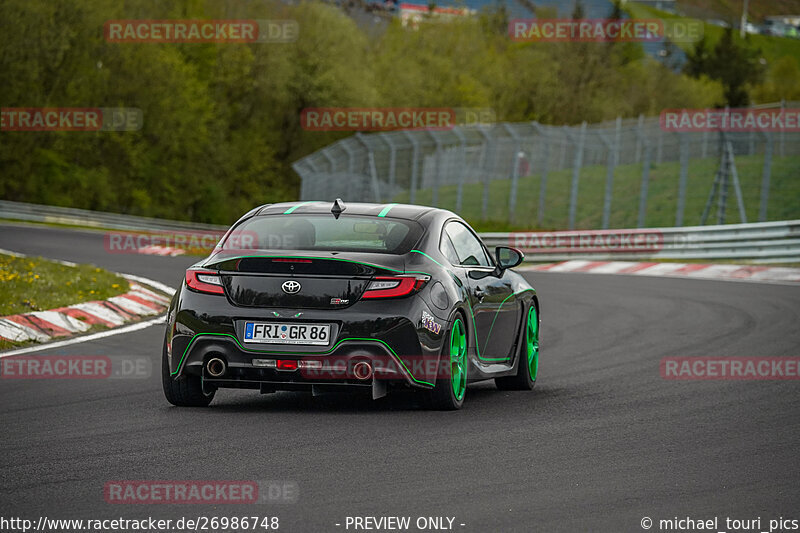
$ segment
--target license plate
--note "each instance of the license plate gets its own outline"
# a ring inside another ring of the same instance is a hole
[[[245,322],[244,342],[275,344],[316,345],[328,345],[330,338],[330,324],[312,324]]]

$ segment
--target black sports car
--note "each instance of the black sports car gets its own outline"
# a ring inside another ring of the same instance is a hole
[[[267,393],[279,390],[309,390],[315,393],[352,388],[369,388],[375,399],[398,387],[420,389],[435,409],[459,409],[463,404],[467,383],[493,378],[500,389],[532,390],[538,370],[540,312],[535,290],[521,276],[509,269],[523,261],[522,253],[510,247],[497,247],[493,256],[472,229],[458,216],[446,210],[402,204],[346,204],[337,201],[270,204],[253,209],[232,226],[209,257],[190,267],[169,308],[163,355],[163,388],[169,403],[184,406],[208,406],[219,387],[248,388]]]

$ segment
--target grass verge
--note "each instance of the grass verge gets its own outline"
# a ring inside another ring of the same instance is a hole
[[[127,280],[109,271],[90,265],[82,265],[70,266],[38,257],[22,257],[0,254],[0,317],[34,311],[41,311],[93,300],[101,300],[127,292],[129,288]],[[16,347],[27,343],[11,342],[0,339],[0,350]]]

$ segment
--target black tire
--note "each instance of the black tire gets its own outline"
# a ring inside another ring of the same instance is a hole
[[[510,391],[529,391],[534,389],[536,381],[531,375],[531,371],[528,362],[527,343],[528,345],[528,336],[527,319],[522,325],[521,343],[519,349],[519,358],[517,371],[515,375],[499,378],[495,378],[495,384],[499,390]],[[536,313],[537,329],[537,359],[538,357],[538,323],[539,317],[538,310],[533,303],[527,312],[530,313],[532,309]],[[526,319],[528,314],[526,312]]]
[[[469,337],[466,333],[465,321],[461,315],[457,314],[454,320],[451,329],[447,332],[442,350],[441,357],[434,388],[428,391],[427,404],[428,408],[435,410],[457,410],[462,408],[466,393],[466,389],[468,362],[467,358]],[[451,349],[453,334],[460,325],[464,340],[463,371],[463,387],[460,398],[456,394],[453,382],[453,373],[451,369]]]
[[[162,354],[162,382],[164,394],[168,402],[176,406],[187,407],[207,407],[214,398],[215,391],[208,394],[203,393],[201,376],[184,375],[178,378],[173,378],[170,374],[166,350],[166,338]]]

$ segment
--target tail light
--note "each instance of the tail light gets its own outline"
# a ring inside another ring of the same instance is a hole
[[[417,292],[430,280],[430,276],[397,276],[393,277],[376,277],[370,282],[361,299],[388,298],[395,298],[407,296]]]
[[[214,272],[195,270],[186,270],[186,282],[189,288],[199,292],[213,294],[224,294],[224,290],[220,276]]]

